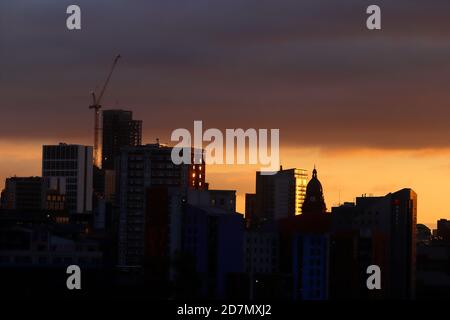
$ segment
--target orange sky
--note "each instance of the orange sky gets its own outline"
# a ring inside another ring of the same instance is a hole
[[[351,201],[362,193],[381,195],[406,187],[412,188],[418,193],[419,221],[432,225],[439,218],[450,217],[446,201],[450,182],[450,110],[448,106],[450,99],[450,1],[378,0],[383,9],[382,30],[374,32],[365,27],[365,5],[359,0],[347,0],[344,4],[334,0],[290,0],[256,1],[227,0],[203,1],[179,1],[176,5],[166,0],[141,1],[138,6],[129,6],[124,0],[104,7],[99,1],[77,0],[83,11],[83,29],[78,32],[68,32],[64,22],[64,11],[56,1],[12,1],[0,11],[0,179],[16,174],[21,176],[41,174],[41,144],[62,142],[92,145],[91,91],[100,89],[116,53],[122,55],[102,102],[104,108],[120,108],[133,111],[135,119],[143,120],[144,142],[153,142],[157,136],[165,143],[175,128],[192,128],[193,120],[203,120],[205,128],[233,128],[280,129],[281,159],[284,168],[297,167],[310,170],[317,164],[328,208],[340,201]],[[211,188],[238,189],[238,211],[244,211],[244,193],[254,191],[256,166],[209,166],[207,175]]]
[[[340,202],[349,201],[354,201],[355,197],[364,193],[376,195],[383,195],[407,187],[414,189],[418,194],[418,221],[433,226],[438,218],[450,218],[447,202],[448,196],[447,192],[450,188],[450,168],[448,161],[450,150],[424,150],[420,151],[400,150],[374,150],[356,149],[339,151],[301,148],[286,148],[281,151],[282,164],[284,168],[298,167],[307,169],[311,171],[315,163],[318,169],[318,176],[323,185],[326,203],[329,209]],[[208,168],[207,176],[212,188],[232,188],[239,185],[238,211],[244,211],[244,202],[243,197],[246,192],[255,192],[255,173],[256,167],[216,166]]]
[[[353,201],[355,197],[364,193],[376,195],[382,195],[406,187],[414,189],[418,194],[418,221],[433,226],[438,218],[450,218],[447,202],[448,196],[447,192],[450,188],[450,167],[448,160],[450,153],[450,149],[412,151],[414,150],[377,150],[373,149],[325,150],[310,148],[292,148],[286,147],[281,150],[282,164],[284,168],[296,167],[311,170],[315,163],[318,169],[318,175],[323,185],[326,203],[329,209],[340,202]],[[0,141],[0,179],[16,174],[21,176],[40,175],[41,165],[41,145],[45,143],[55,143],[54,141],[14,142]],[[238,189],[238,212],[244,212],[244,196],[246,192],[255,192],[255,171],[260,168],[256,166],[227,165],[216,165],[207,167],[207,179],[210,183],[211,188]]]

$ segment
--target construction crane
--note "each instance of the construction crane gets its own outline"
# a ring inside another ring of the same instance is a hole
[[[94,157],[93,161],[95,166],[99,168],[101,167],[101,161],[100,157],[101,153],[100,146],[100,130],[101,132],[100,123],[100,116],[101,102],[111,77],[118,61],[122,57],[119,55],[117,55],[114,60],[113,64],[100,93],[97,97],[94,91],[92,92],[93,104],[88,109],[94,109]]]

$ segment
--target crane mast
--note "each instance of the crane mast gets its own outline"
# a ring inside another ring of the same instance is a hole
[[[93,104],[88,109],[94,109],[94,152],[93,159],[94,165],[100,168],[101,166],[101,155],[100,136],[101,132],[100,121],[100,116],[101,102],[110,80],[117,63],[121,56],[117,55],[114,60],[112,66],[100,93],[98,97],[96,95],[94,91],[92,94]]]

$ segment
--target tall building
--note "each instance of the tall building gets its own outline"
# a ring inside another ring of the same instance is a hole
[[[66,204],[66,209],[71,213],[87,213],[92,212],[93,178],[93,148],[89,146],[77,145],[69,145],[61,142],[59,145],[43,145],[43,154],[42,177],[54,177],[65,178],[65,186],[66,194],[65,198]]]
[[[332,264],[332,277],[340,280],[342,284],[346,283],[345,287],[334,286],[335,296],[343,298],[348,294],[354,296],[375,295],[379,297],[407,299],[413,298],[415,293],[416,238],[417,204],[417,195],[412,189],[404,189],[381,197],[358,197],[355,203],[348,203],[332,209],[334,241],[332,250],[336,256]],[[379,265],[382,273],[382,289],[369,294],[364,281],[367,277],[366,269],[371,264]],[[341,252],[351,253],[346,260],[335,248],[340,248]],[[356,281],[345,278],[359,273],[360,279]],[[341,274],[343,269],[354,270],[353,274]],[[350,289],[349,284],[353,282],[357,287]],[[358,257],[357,261],[350,261],[351,257]]]
[[[158,143],[148,145],[122,148],[116,169],[117,201],[119,208],[119,266],[138,266],[142,265],[145,254],[146,233],[144,228],[147,224],[148,218],[153,213],[148,209],[156,205],[152,197],[156,191],[149,193],[149,190],[157,190],[154,188],[177,188],[184,194],[190,189],[203,188],[205,184],[205,175],[197,172],[204,172],[206,164],[189,164],[175,165],[172,161],[171,154],[173,148]]]
[[[314,168],[312,178],[308,183],[306,189],[305,199],[303,203],[302,214],[285,218],[280,221],[281,253],[281,266],[283,271],[292,275],[293,279],[293,299],[306,300],[323,300],[328,299],[329,277],[330,240],[331,224],[331,215],[326,212],[322,186],[317,176],[317,170]]]
[[[102,113],[103,118],[102,149],[102,168],[108,170],[113,170],[115,159],[120,153],[120,149],[123,147],[131,147],[141,145],[142,137],[142,120],[133,120],[133,116],[132,111],[120,110],[104,110]]]
[[[259,221],[268,221],[275,220],[300,214],[303,202],[305,198],[306,190],[307,174],[306,170],[300,169],[292,169],[284,170],[280,167],[280,171],[273,175],[264,175],[259,172],[256,173],[256,205],[255,218]]]

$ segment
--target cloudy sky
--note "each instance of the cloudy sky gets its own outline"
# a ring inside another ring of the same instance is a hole
[[[316,163],[324,188],[328,207],[366,193],[382,195],[403,187],[412,187],[419,194],[419,222],[433,223],[437,218],[450,216],[447,200],[450,189],[450,2],[443,0],[400,0],[396,1],[334,0],[95,0],[1,0],[0,6],[0,179],[13,175],[40,175],[41,144],[61,142],[92,144],[93,114],[88,110],[90,91],[100,86],[115,55],[122,55],[103,103],[106,108],[130,108],[144,123],[144,142],[154,142],[157,137],[168,143],[172,130],[181,127],[191,129],[195,120],[203,120],[205,127],[226,128],[279,128],[282,148],[281,159],[284,167],[312,168]],[[213,188],[233,188],[239,191],[239,210],[243,209],[242,194],[254,191],[254,166],[216,166],[208,168],[208,178]],[[368,31],[365,27],[365,10],[369,4],[378,4],[382,9],[382,31]],[[82,9],[82,31],[66,30],[66,7],[77,3]]]

